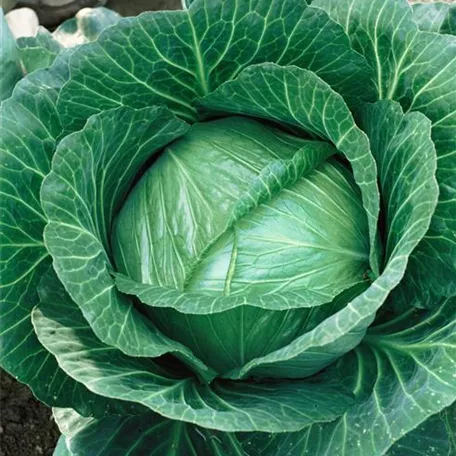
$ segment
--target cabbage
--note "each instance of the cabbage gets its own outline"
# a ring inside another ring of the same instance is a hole
[[[31,388],[37,397],[51,408],[63,434],[55,455],[316,455],[356,456],[453,454],[456,428],[456,172],[456,41],[453,35],[454,9],[447,5],[409,6],[404,0],[254,0],[187,0],[182,11],[157,12],[119,20],[92,42],[61,51],[51,67],[35,71],[19,82],[1,108],[1,314],[2,366]]]

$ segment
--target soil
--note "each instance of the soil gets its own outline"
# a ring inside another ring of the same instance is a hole
[[[51,414],[51,410],[35,399],[30,391],[26,386],[19,383],[3,371],[0,372],[0,456],[51,456],[59,436],[59,432]]]

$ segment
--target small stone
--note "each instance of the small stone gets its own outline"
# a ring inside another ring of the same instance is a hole
[[[35,36],[39,25],[38,17],[32,9],[28,8],[18,8],[8,13],[5,17],[13,35],[16,39],[20,37],[31,36]]]

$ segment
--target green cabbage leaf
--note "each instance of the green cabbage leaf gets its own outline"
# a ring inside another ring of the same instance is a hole
[[[43,30],[18,46],[28,73],[0,107],[0,233],[1,365],[51,408],[62,433],[54,455],[316,456],[451,455],[455,452],[456,412],[456,45],[453,6],[441,4],[408,5],[405,0],[196,0],[183,2],[181,11],[162,11],[121,19],[106,10],[70,21],[52,34]],[[78,35],[77,45],[68,47],[61,39]]]

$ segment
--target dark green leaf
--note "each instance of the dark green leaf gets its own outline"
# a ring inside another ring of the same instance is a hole
[[[46,222],[39,199],[39,193],[43,178],[49,171],[56,138],[60,133],[60,124],[55,108],[56,97],[66,72],[67,54],[61,56],[51,71],[40,71],[20,82],[12,98],[2,103],[0,111],[1,124],[0,143],[0,164],[2,178],[0,182],[1,202],[0,230],[1,260],[0,276],[2,281],[0,290],[1,302],[0,337],[2,347],[1,366],[22,382],[27,383],[37,397],[48,405],[74,406],[83,414],[92,413],[86,388],[70,379],[58,366],[53,356],[43,348],[36,337],[31,321],[30,311],[39,301],[37,290],[41,277],[49,268],[50,258],[43,244],[43,231]]]
[[[54,401],[54,404],[62,405],[69,404],[84,416],[104,417],[106,415],[131,415],[144,413],[147,409],[136,403],[111,399],[93,393],[80,383],[67,376],[58,368],[59,372],[55,381],[62,381],[67,384],[62,390],[62,394],[67,393],[68,397],[66,402],[60,401],[58,402]],[[58,279],[53,269],[51,267],[42,277],[38,289],[40,301],[43,305],[60,303],[62,312],[71,311],[74,306],[72,302],[68,309],[63,308],[69,298]],[[73,390],[69,390],[72,386]],[[69,395],[71,391],[71,398]]]
[[[80,128],[91,114],[122,105],[138,108],[164,103],[178,115],[188,120],[193,120],[197,117],[192,102],[194,98],[204,96],[225,81],[232,79],[246,66],[256,63],[270,61],[307,67],[318,74],[344,96],[350,105],[357,105],[360,101],[372,99],[370,70],[363,58],[352,50],[343,29],[329,19],[324,11],[310,7],[302,0],[259,0],[253,3],[242,0],[196,0],[188,11],[172,11],[144,14],[136,18],[123,19],[114,27],[102,34],[97,42],[79,49],[72,60],[72,77],[60,95],[59,109],[67,129],[71,131]]]
[[[403,237],[407,236],[410,242],[416,243],[425,233],[437,203],[438,189],[435,174],[437,166],[435,148],[431,138],[431,122],[419,112],[404,114],[400,105],[395,102],[384,100],[363,107],[360,112],[360,124],[369,137],[372,152],[377,162],[380,188],[385,210],[385,256],[388,261],[396,256],[396,250],[403,246]],[[414,219],[429,221],[426,223],[414,223]],[[406,231],[404,227],[409,227]]]
[[[456,35],[456,5],[450,3],[450,8],[447,16],[443,22],[440,31],[440,33],[447,34]]]
[[[64,429],[68,435],[68,445],[71,450],[71,455],[78,456],[85,456],[93,454],[100,456],[199,456],[238,456],[244,454],[237,440],[233,434],[216,432],[179,421],[173,421],[152,413],[135,417],[112,417],[87,422],[83,426],[72,411],[57,411],[54,415],[60,427]]]
[[[0,74],[0,102],[10,97],[16,84],[23,76],[21,71],[19,54],[15,40],[9,28],[4,16],[3,9],[0,7],[0,65],[1,69]]]
[[[34,37],[23,37],[18,39],[17,42],[19,49],[21,62],[27,74],[38,69],[43,68],[50,67],[61,50],[61,46],[44,27],[39,27],[37,33]]]
[[[412,12],[410,6],[406,0],[373,0],[368,2],[364,0],[314,0],[313,5],[319,7],[328,12],[331,18],[343,26],[352,43],[353,48],[362,54],[366,58],[374,73],[374,81],[377,91],[377,99],[390,98],[396,91],[405,57],[417,33],[417,27],[412,18]]]
[[[354,48],[364,55],[376,73],[376,83],[379,98],[391,98],[401,102],[404,109],[423,112],[433,123],[432,138],[437,150],[438,162],[437,179],[439,183],[439,202],[428,233],[411,257],[406,279],[413,293],[419,297],[423,294],[429,295],[429,301],[433,301],[432,294],[451,296],[456,294],[456,245],[454,237],[456,230],[456,180],[454,171],[456,164],[456,80],[456,40],[454,36],[420,32],[412,16],[412,11],[405,0],[373,0],[369,3],[362,0],[316,0],[313,4],[326,10],[334,20],[344,25]]]
[[[411,111],[420,111],[432,121],[432,139],[436,147],[438,162],[436,178],[439,184],[439,201],[429,231],[412,256],[410,262],[407,279],[410,287],[417,290],[415,294],[431,296],[432,302],[432,294],[452,296],[456,294],[456,244],[454,234],[456,230],[456,117],[456,77],[456,37],[447,35],[420,32],[415,39],[415,45],[409,51],[402,77],[401,89],[395,97]],[[411,81],[406,90],[405,85],[407,81]]]
[[[129,108],[117,108],[90,118],[83,130],[67,137],[61,141],[54,156],[52,170],[43,183],[41,195],[43,207],[49,221],[45,231],[45,244],[54,260],[53,264],[57,274],[74,301],[78,304],[99,338],[107,344],[118,347],[124,352],[133,356],[157,357],[169,352],[175,352],[205,377],[211,378],[212,374],[188,349],[164,336],[123,296],[116,289],[111,275],[110,246],[109,237],[114,216],[121,206],[137,174],[148,158],[167,144],[187,131],[188,126],[182,121],[178,120],[165,108],[147,108],[139,111]]]
[[[450,407],[439,413],[432,416],[422,424],[395,443],[391,449],[387,452],[386,456],[451,456],[456,453],[456,403],[453,403]]]
[[[437,196],[435,179],[429,179],[430,173],[435,173],[434,154],[434,145],[431,138],[431,130],[430,121],[418,112],[410,113],[404,118],[400,107],[397,103],[389,102],[385,100],[374,105],[368,105],[361,111],[360,120],[362,126],[369,136],[374,155],[379,165],[379,177],[381,192],[384,199],[390,203],[386,206],[385,223],[385,245],[387,257],[391,255],[395,249],[402,231],[399,225],[407,224],[411,207],[423,214],[433,212]],[[414,292],[407,286],[402,285],[393,291],[391,302],[393,308],[398,309],[398,305],[403,305],[405,311],[412,305],[431,305],[426,303],[423,294]],[[422,183],[422,190],[428,195],[433,194],[435,199],[429,198],[424,200],[418,195],[409,199],[404,198],[405,194],[410,193],[410,187],[417,182]],[[415,225],[414,230],[421,233],[426,226]],[[400,177],[400,185],[394,182]],[[407,161],[402,160],[404,156],[408,157]],[[393,171],[402,168],[400,172]]]
[[[33,320],[40,340],[52,354],[56,356],[61,367],[76,380],[84,384],[93,392],[106,397],[139,403],[168,418],[228,432],[237,431],[259,431],[280,432],[298,430],[312,423],[330,421],[341,415],[353,401],[338,384],[298,381],[283,381],[276,383],[264,383],[216,381],[209,386],[201,383],[194,377],[176,378],[168,371],[151,360],[126,356],[117,349],[105,345],[96,337],[76,305],[68,297],[65,302],[41,303],[33,312]]]
[[[351,407],[343,417],[331,423],[313,425],[299,433],[267,435],[263,434],[243,434],[238,435],[247,453],[250,446],[257,450],[252,454],[300,456],[304,454],[317,455],[359,456],[384,454],[394,444],[428,418],[450,406],[456,398],[456,300],[441,301],[434,311],[418,312],[412,310],[394,320],[373,328],[361,345],[341,359],[327,374],[344,379],[344,385],[352,389],[358,398],[358,403]],[[451,415],[444,418],[449,434],[446,445],[453,451],[451,437],[454,427]],[[434,438],[439,438],[439,434],[434,434]],[[416,454],[410,451],[407,456]],[[429,451],[426,456],[435,454]]]

